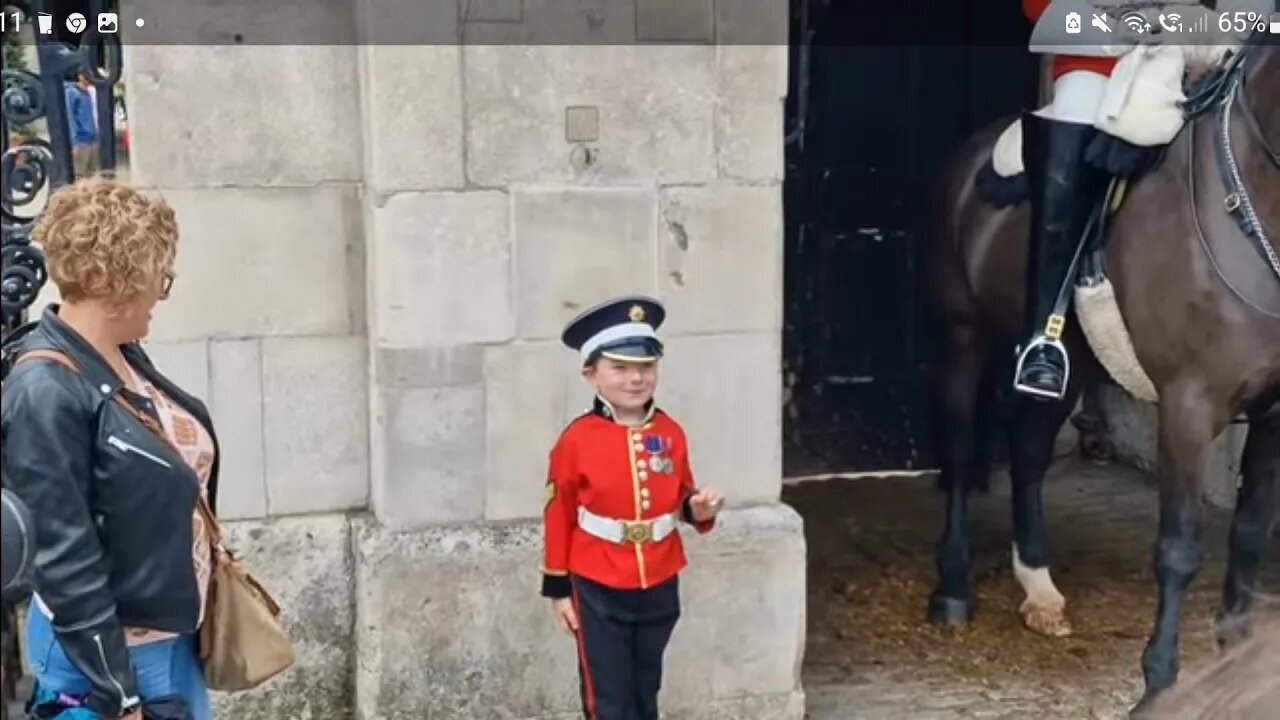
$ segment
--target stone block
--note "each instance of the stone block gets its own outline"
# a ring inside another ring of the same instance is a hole
[[[418,0],[355,0],[356,33],[359,45],[366,47],[381,46],[457,46],[461,38],[461,7],[475,0],[425,2]],[[413,87],[424,68],[414,68],[397,78],[408,87]]]
[[[144,342],[144,349],[157,369],[186,392],[210,405],[210,368],[209,345],[204,339],[178,342]]]
[[[359,180],[361,173],[361,135],[356,46],[322,44],[312,36],[296,45],[170,44],[130,44],[125,69],[129,92],[131,146],[130,177],[139,186],[173,188],[242,186],[283,186]],[[195,24],[192,18],[176,15],[170,28]],[[243,33],[267,21],[256,18],[244,24]],[[157,3],[185,13],[190,4]],[[307,16],[305,3],[283,6]],[[226,233],[225,221],[211,226]]]
[[[510,197],[501,192],[469,192],[465,193],[408,193],[392,196],[380,207],[372,208],[371,271],[372,324],[379,346],[395,348],[506,341],[515,333],[511,273]]]
[[[262,343],[256,339],[244,340],[212,341],[210,351],[212,412],[218,433],[221,456],[218,501],[219,516],[230,519],[261,518],[267,515],[267,498],[263,418]]]
[[[161,193],[177,214],[180,236],[176,266],[177,277],[171,298],[158,307],[150,336],[157,341],[275,335],[347,335],[362,330],[364,288],[362,246],[357,225],[359,216],[353,188],[317,187],[300,189],[269,189],[167,190]]]
[[[718,92],[721,97],[749,100],[780,100],[787,96],[789,81],[789,47],[787,41],[777,45],[738,45],[719,43],[716,48],[716,67]],[[776,141],[781,142],[781,135]]]
[[[517,310],[517,335],[524,339],[558,339],[565,323],[582,310],[611,296],[631,292],[655,293],[656,196],[652,190],[583,189],[579,190],[518,191],[514,192],[515,292],[520,301]]]
[[[493,519],[534,518],[540,516],[545,500],[545,481],[550,451],[568,421],[589,407],[591,391],[581,377],[577,356],[555,340],[529,343],[519,342],[486,348],[484,365],[486,416],[486,479],[485,518]]]
[[[483,515],[485,491],[485,402],[483,386],[428,389],[376,390],[371,431],[372,472],[372,506],[379,520],[388,527],[401,528],[478,519]]]
[[[725,46],[772,46],[786,48],[789,44],[790,3],[786,0],[716,0],[717,42]]]
[[[699,188],[668,188],[660,193],[661,230],[659,234],[659,284],[668,308],[668,319],[662,330],[667,337],[680,334],[768,331],[781,331],[783,240],[781,192],[779,186],[739,186],[717,185]]]
[[[722,97],[716,105],[716,144],[717,172],[721,178],[750,182],[781,182],[784,174],[784,101],[777,99],[752,100],[735,97]]]
[[[659,41],[693,41],[711,43],[715,42],[714,0],[635,0],[637,16],[637,40],[642,42]]]
[[[379,388],[385,390],[408,388],[432,388],[477,385],[483,382],[484,348],[478,345],[453,345],[441,347],[407,348],[371,348],[373,367],[373,382]]]
[[[361,90],[363,94],[366,184],[373,191],[456,189],[465,186],[461,72],[461,47],[451,43],[436,45],[366,45],[361,47]],[[451,3],[439,3],[442,8]]]
[[[464,48],[465,96],[467,119],[467,175],[472,182],[492,188],[515,183],[567,183],[597,185],[679,184],[708,182],[714,175],[715,48],[710,46],[468,46]],[[564,108],[572,106],[597,107],[600,115],[600,141],[590,144],[595,154],[591,163],[572,163],[575,146],[564,139]]]
[[[513,0],[485,0],[477,10],[468,9],[463,27],[463,41],[466,45],[583,46],[624,45],[634,43],[636,38],[636,0]]]
[[[785,121],[784,102],[788,85],[788,45],[784,43],[780,45],[717,45],[716,52],[718,99],[716,108],[715,135],[718,173],[720,177],[749,182],[779,182],[783,179]]]
[[[365,507],[369,496],[368,459],[368,396],[364,338],[357,337],[322,337],[314,338],[270,338],[262,340],[263,390],[263,428],[269,513],[273,515],[322,512]]]
[[[293,666],[254,690],[234,694],[214,693],[214,704],[217,717],[247,720],[349,720],[353,713],[354,639],[353,565],[350,550],[350,523],[341,514],[309,517],[226,523],[229,546],[239,551],[248,570],[258,578],[282,606],[282,621],[294,643],[295,661]]]
[[[465,15],[462,19],[467,22],[521,22],[523,15],[523,0],[465,0]]]
[[[1105,420],[1109,437],[1118,459],[1152,473],[1158,471],[1159,426],[1157,406],[1138,401],[1121,388],[1110,383],[1104,383],[1099,388],[1100,411]],[[1242,463],[1243,448],[1247,437],[1247,425],[1230,425],[1213,443],[1204,469],[1203,490],[1204,499],[1214,506],[1225,508],[1234,507]]]
[[[780,336],[776,333],[668,337],[656,402],[684,426],[690,445],[690,460],[697,483],[722,491],[730,506],[775,500],[781,491],[781,417]]]
[[[356,649],[358,713],[363,718],[556,718],[580,715],[574,642],[555,627],[545,599],[538,597],[541,528],[535,521],[430,528],[416,533],[394,533],[365,522],[354,526],[357,585]],[[723,512],[719,528],[707,537],[683,532],[692,563],[682,576],[683,613],[669,649],[661,702],[665,717],[705,720],[720,718],[801,719],[804,699],[798,682],[805,637],[805,547],[800,516],[782,504]]]

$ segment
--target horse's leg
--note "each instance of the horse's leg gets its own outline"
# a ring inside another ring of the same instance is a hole
[[[968,500],[975,449],[975,414],[979,388],[987,353],[985,337],[973,326],[952,325],[948,330],[939,388],[941,484],[947,495],[944,530],[936,548],[936,560],[939,582],[929,600],[928,616],[933,623],[950,625],[967,623],[973,616],[973,603],[969,588],[969,541],[967,531]]]
[[[1276,484],[1280,477],[1280,416],[1268,419],[1258,418],[1252,421],[1244,449],[1242,482],[1238,494],[1230,534],[1228,567],[1225,579],[1221,609],[1217,622],[1217,635],[1220,646],[1227,647],[1247,637],[1249,630],[1249,614],[1254,598],[1254,589],[1260,564],[1273,527],[1276,508]]]
[[[1159,694],[1175,683],[1179,669],[1179,622],[1186,591],[1201,563],[1200,531],[1202,478],[1211,442],[1226,425],[1226,411],[1215,406],[1199,382],[1187,382],[1161,388],[1159,410],[1159,529],[1154,551],[1153,564],[1158,587],[1156,615],[1153,630],[1142,656],[1142,665],[1146,688],[1143,698],[1134,710],[1136,715],[1148,708]]]
[[[1072,630],[1065,614],[1065,599],[1053,583],[1048,566],[1046,533],[1042,494],[1044,478],[1051,463],[1056,438],[1074,408],[1085,381],[1084,373],[1074,372],[1069,382],[1066,396],[1060,401],[1051,402],[1022,396],[1018,399],[1011,451],[1010,466],[1014,534],[1013,555],[1013,573],[1027,595],[1019,609],[1024,625],[1039,634],[1056,637],[1070,636]]]

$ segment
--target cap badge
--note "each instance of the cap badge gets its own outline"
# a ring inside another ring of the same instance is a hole
[[[629,317],[632,322],[642,322],[645,317],[645,310],[638,304],[632,306],[629,311]]]

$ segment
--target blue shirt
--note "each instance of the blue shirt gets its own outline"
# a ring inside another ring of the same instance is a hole
[[[74,83],[67,82],[64,91],[72,145],[83,145],[90,144],[96,141],[96,134],[95,109],[92,97],[87,91]]]

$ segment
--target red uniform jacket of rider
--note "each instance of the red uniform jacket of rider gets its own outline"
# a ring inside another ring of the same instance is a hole
[[[599,516],[623,521],[650,520],[675,511],[685,523],[692,521],[686,501],[696,490],[690,467],[687,440],[678,422],[656,408],[644,425],[632,428],[614,421],[597,400],[597,410],[582,415],[565,428],[551,452],[544,513],[544,587],[571,573],[617,589],[644,589],[658,585],[683,569],[687,562],[679,531],[672,532],[659,542],[613,542],[596,537],[578,528],[577,515],[579,505]],[[693,525],[700,534],[711,531],[715,519]]]
[[[1066,73],[1079,70],[1094,72],[1109,77],[1118,61],[1118,58],[1109,58],[1066,55],[1056,55],[1053,60],[1051,66],[1051,74],[1055,80]],[[1052,0],[1022,0],[1022,6],[1024,13],[1032,23],[1036,23]]]

